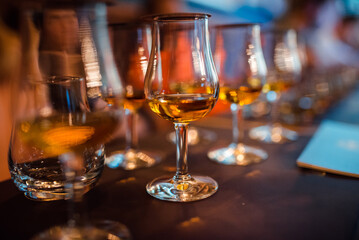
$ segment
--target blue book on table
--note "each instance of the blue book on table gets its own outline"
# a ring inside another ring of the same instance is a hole
[[[321,171],[344,175],[356,177],[359,177],[359,126],[335,121],[325,120],[320,125],[318,129],[306,147],[297,160],[297,166],[316,169]]]

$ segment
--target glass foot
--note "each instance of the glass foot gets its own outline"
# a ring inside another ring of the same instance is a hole
[[[217,149],[211,151],[207,154],[210,159],[218,163],[228,165],[235,165],[244,166],[256,163],[259,163],[268,158],[268,154],[263,150],[259,148],[245,145],[243,144],[230,144],[228,147]]]
[[[196,145],[200,143],[205,143],[203,144],[214,142],[217,138],[216,134],[213,132],[208,130],[200,129],[199,129],[195,127],[189,127],[188,134],[188,145]],[[167,135],[168,142],[169,141],[173,143],[176,144],[176,137],[175,132],[172,132]]]
[[[68,199],[68,197],[66,193],[65,192],[61,193],[56,193],[41,191],[28,191],[24,193],[25,197],[26,197],[31,200],[38,201],[52,201]]]
[[[126,170],[132,170],[140,168],[147,168],[152,166],[160,162],[161,158],[158,156],[149,156],[154,154],[151,154],[146,152],[131,150],[127,150],[129,151],[119,151],[113,152],[110,156],[106,157],[105,164],[110,168],[122,168]]]
[[[269,125],[261,126],[251,129],[249,133],[249,137],[252,139],[267,143],[279,143],[279,144],[287,142],[296,141],[298,138],[298,134],[294,131],[285,128],[279,124],[274,124],[276,125]]]
[[[180,178],[176,177],[163,177],[157,178],[150,182],[146,187],[147,192],[152,196],[161,200],[171,201],[176,202],[187,202],[199,200],[204,199],[214,194],[218,190],[218,185],[216,181],[209,177],[205,176],[188,176],[190,175]]]
[[[128,229],[125,225],[119,222],[108,220],[98,220],[94,222],[94,225],[95,227],[104,231],[111,234],[111,236],[114,236],[122,240],[130,240],[133,238],[132,237],[129,230]],[[106,238],[109,239],[111,238]]]
[[[131,238],[128,229],[123,225],[118,223],[116,226],[122,229],[116,229],[111,228],[109,232],[106,228],[102,229],[98,228],[94,226],[78,227],[62,226],[55,226],[45,231],[38,234],[31,239],[34,240],[46,240],[50,239],[55,240],[70,240],[79,239],[98,240],[102,239],[105,240],[109,239],[114,240],[130,240]]]

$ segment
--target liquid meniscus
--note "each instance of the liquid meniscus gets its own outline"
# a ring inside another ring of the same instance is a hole
[[[280,92],[284,92],[290,89],[294,84],[294,80],[290,80],[286,81],[282,80],[278,80],[278,81],[271,82],[267,82],[263,87],[263,92],[266,93],[272,91],[282,93]]]
[[[210,94],[162,94],[148,100],[149,105],[152,111],[159,115],[161,117],[176,123],[185,123],[197,120],[202,118],[209,113],[216,103],[216,99]]]
[[[132,111],[136,111],[144,105],[145,100],[145,96],[144,91],[133,91],[135,92],[131,92],[131,94],[127,93],[126,94],[124,101],[124,107]]]

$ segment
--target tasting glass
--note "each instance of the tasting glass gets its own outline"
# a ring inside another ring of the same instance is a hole
[[[106,19],[106,8],[105,3],[61,1],[55,1],[28,3],[22,8],[20,21],[21,25],[22,55],[21,84],[18,91],[12,94],[14,106],[14,124],[9,155],[9,168],[15,184],[31,199],[43,201],[61,199],[68,199],[69,220],[66,224],[52,227],[36,235],[33,239],[117,239],[121,236],[128,236],[128,230],[122,225],[114,221],[102,226],[111,229],[105,231],[88,222],[83,213],[82,195],[94,185],[101,173],[104,165],[104,144],[112,138],[113,133],[120,123],[122,116],[122,102],[124,91],[123,85],[118,77],[109,42]]]
[[[301,71],[301,64],[298,51],[296,32],[291,29],[286,30],[270,30],[262,32],[262,43],[263,51],[268,71],[266,84],[263,88],[263,91],[266,95],[267,101],[271,103],[271,121],[269,124],[251,129],[249,133],[250,138],[263,142],[270,143],[277,143],[279,144],[297,140],[298,134],[294,131],[282,126],[279,120],[279,103],[282,94],[289,94],[293,86],[300,81]]]
[[[147,192],[154,197],[163,200],[179,202],[185,202],[203,199],[208,197],[215,193],[218,187],[216,181],[209,177],[198,175],[190,175],[188,170],[187,147],[187,136],[189,123],[202,118],[211,111],[217,100],[219,92],[219,83],[212,56],[209,42],[208,21],[209,15],[196,13],[182,13],[153,16],[153,39],[149,64],[145,79],[145,95],[151,110],[161,117],[174,123],[176,134],[177,152],[176,156],[177,168],[175,176],[166,176],[155,179],[146,185]],[[173,64],[179,67],[173,68]]]
[[[136,22],[138,23],[116,24],[111,24],[110,27],[112,34],[112,42],[115,61],[121,78],[125,86],[125,97],[124,102],[126,126],[126,145],[125,150],[114,150],[106,153],[106,165],[111,168],[123,168],[127,170],[133,170],[139,168],[148,167],[152,166],[160,161],[160,157],[152,152],[139,150],[138,143],[137,121],[139,109],[145,104],[144,85],[144,79],[148,64],[149,52],[151,45],[151,24],[144,22]]]
[[[243,166],[263,161],[268,157],[267,153],[260,148],[244,144],[244,128],[243,124],[244,118],[242,112],[244,106],[250,104],[257,99],[260,94],[265,83],[267,71],[260,42],[260,26],[256,24],[230,24],[215,26],[212,30],[214,37],[214,59],[220,82],[220,90],[219,99],[226,102],[230,103],[230,107],[233,117],[233,125],[232,129],[233,135],[232,143],[228,146],[211,150],[208,153],[208,157],[212,160],[222,164],[231,165],[239,165]]]

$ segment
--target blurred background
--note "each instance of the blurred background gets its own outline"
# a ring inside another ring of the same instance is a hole
[[[355,86],[359,64],[359,0],[219,0],[111,0],[108,9],[108,23],[120,23],[134,21],[143,15],[176,12],[203,12],[211,14],[210,25],[230,23],[253,22],[262,24],[262,30],[274,26],[282,28],[292,28],[297,31],[298,43],[303,71],[302,80],[297,87],[283,98],[280,106],[281,121],[288,124],[310,124],[318,116],[324,113],[329,106],[347,94]],[[0,181],[10,177],[7,162],[7,156],[9,140],[11,132],[11,97],[8,90],[20,83],[18,70],[21,63],[21,52],[19,36],[18,15],[20,1],[2,1],[0,5],[0,127]],[[258,101],[245,109],[245,116],[250,119],[264,119],[269,112],[265,97],[263,95]],[[226,114],[230,108],[218,103],[212,114]],[[150,123],[158,128],[157,118]]]

